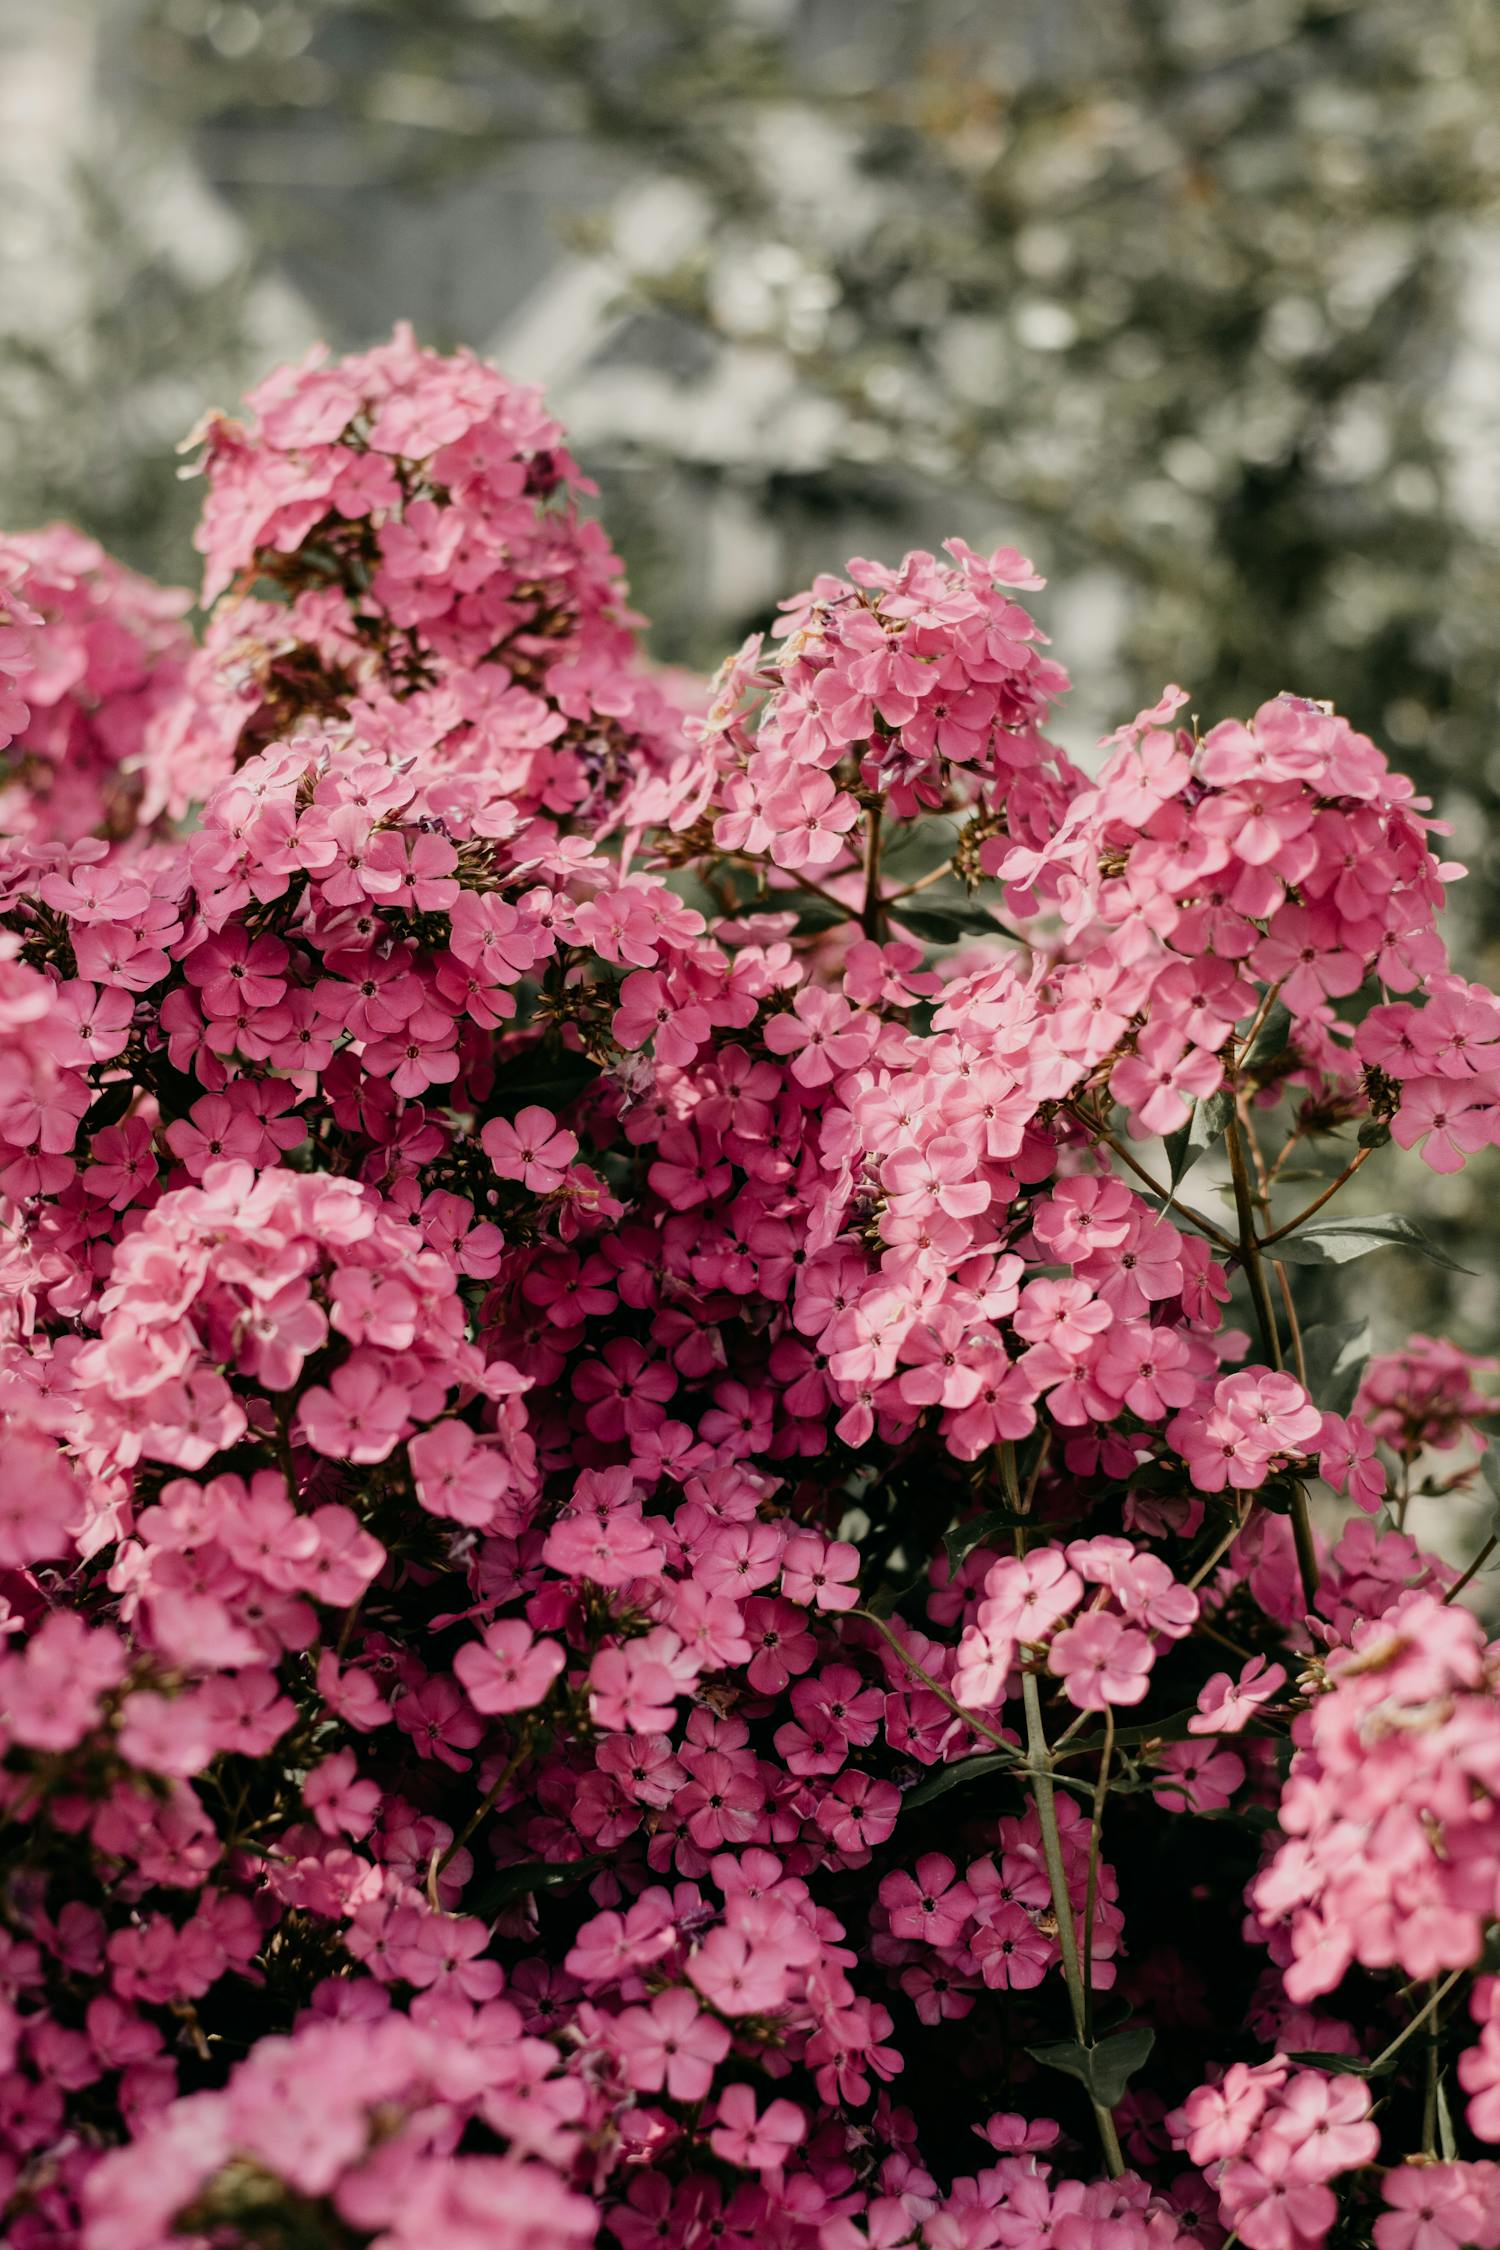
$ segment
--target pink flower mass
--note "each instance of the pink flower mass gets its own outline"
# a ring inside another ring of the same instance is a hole
[[[1500,1141],[1500,999],[1447,964],[1441,825],[1369,738],[1300,695],[1199,729],[1176,688],[1110,738],[1090,780],[1046,732],[1067,677],[1020,598],[1041,582],[1016,552],[949,548],[821,576],[703,687],[653,671],[586,486],[538,395],[400,333],[362,356],[283,368],[202,439],[205,621],[62,528],[0,544],[0,2229],[13,2250],[698,2250],[1158,2250],[1237,2239],[1251,2250],[1497,2250],[1500,2231],[1500,1666],[1455,1567],[1416,1545],[1407,1510],[1475,1483],[1494,1365],[1422,1335],[1372,1358],[1355,1322],[1295,1314],[1300,1272],[1421,1236],[1364,1194],[1389,1139],[1445,1175]],[[1297,1208],[1310,1143],[1330,1182]]]

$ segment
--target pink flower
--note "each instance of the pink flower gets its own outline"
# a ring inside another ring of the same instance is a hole
[[[1386,2211],[1373,2222],[1374,2250],[1493,2250],[1500,2241],[1500,2168],[1488,2161],[1435,2163],[1411,2160],[1386,2172],[1380,2185]]]
[[[701,1004],[672,993],[665,978],[653,971],[639,970],[626,977],[620,988],[620,1005],[613,1018],[614,1035],[622,1047],[632,1051],[652,1042],[658,1061],[669,1066],[689,1063],[710,1032],[709,1016]]]
[[[915,1875],[896,1870],[882,1879],[879,1894],[895,1936],[937,1946],[953,1946],[975,1904],[967,1884],[958,1879],[953,1863],[941,1854],[928,1854],[917,1861]]]
[[[1400,1105],[1391,1122],[1391,1135],[1403,1149],[1417,1148],[1428,1167],[1441,1175],[1460,1172],[1469,1156],[1494,1144],[1500,1121],[1490,1088],[1481,1082],[1477,1087],[1446,1079],[1419,1078],[1403,1085]]]
[[[1356,1417],[1343,1418],[1327,1412],[1323,1417],[1317,1447],[1320,1474],[1338,1493],[1347,1490],[1351,1499],[1368,1514],[1376,1512],[1387,1485],[1386,1471],[1375,1456],[1375,1435]]]
[[[535,1639],[527,1625],[520,1619],[499,1619],[485,1628],[480,1640],[466,1643],[453,1657],[453,1669],[477,1711],[490,1716],[531,1709],[542,1701],[567,1660],[561,1645],[547,1638]]]
[[[420,1503],[430,1514],[477,1527],[487,1527],[494,1519],[497,1505],[512,1482],[503,1459],[492,1449],[484,1447],[466,1423],[444,1422],[409,1439],[408,1455]]]
[[[655,1570],[661,1551],[654,1534],[638,1510],[626,1508],[601,1516],[590,1514],[565,1515],[548,1534],[543,1557],[552,1569],[566,1575],[582,1576],[602,1586],[619,1586]]]
[[[712,1930],[687,1962],[687,1975],[698,1992],[723,2015],[736,2016],[768,2013],[783,2006],[788,1993],[788,1972],[784,1960],[768,1947],[757,1948],[742,1932],[724,1926]]]
[[[1025,1908],[1016,1902],[1006,1902],[982,1920],[972,1939],[972,1950],[987,1988],[1018,1991],[1034,1990],[1041,1983],[1048,1968],[1061,1958],[1055,1939],[1045,1936]]]
[[[1186,1123],[1193,1101],[1206,1099],[1222,1085],[1223,1069],[1217,1055],[1184,1040],[1169,1022],[1150,1023],[1138,1036],[1135,1051],[1118,1061],[1110,1076],[1110,1093],[1131,1111],[1131,1131],[1144,1135],[1170,1134]]]
[[[1261,2166],[1297,2180],[1326,2180],[1374,2160],[1380,2146],[1379,2130],[1370,2117],[1370,2092],[1365,2084],[1353,2076],[1327,2077],[1316,2070],[1297,2071],[1279,2091],[1257,2135],[1254,2153]]]
[[[860,816],[855,799],[837,790],[827,774],[817,770],[801,772],[770,796],[764,806],[764,817],[771,831],[770,855],[776,864],[792,871],[807,866],[821,869],[837,859],[844,848],[844,837]]]
[[[1220,2159],[1239,2155],[1246,2149],[1272,2098],[1287,2079],[1287,2067],[1279,2056],[1269,2062],[1253,2066],[1233,2062],[1216,2083],[1198,2087],[1165,2122],[1176,2146],[1185,2148],[1195,2164],[1203,2168]]]
[[[549,1194],[561,1185],[579,1149],[575,1134],[559,1128],[552,1111],[533,1105],[519,1109],[513,1123],[499,1118],[489,1120],[481,1130],[480,1141],[498,1177],[520,1181],[525,1188],[537,1194]]]
[[[1152,1785],[1155,1801],[1170,1811],[1209,1812],[1225,1808],[1246,1777],[1242,1760],[1230,1752],[1209,1750],[1205,1745],[1187,1742],[1169,1744],[1159,1755],[1155,1765],[1160,1778]]]
[[[302,1396],[299,1419],[305,1440],[319,1453],[358,1464],[385,1461],[409,1421],[405,1395],[392,1385],[374,1360],[358,1354],[332,1373],[328,1387],[314,1386]]]
[[[1112,1705],[1134,1705],[1146,1696],[1153,1656],[1150,1638],[1107,1612],[1090,1612],[1053,1638],[1048,1653],[1048,1668],[1062,1679],[1068,1699],[1080,1710],[1100,1710]]]
[[[1237,1682],[1224,1672],[1214,1674],[1199,1692],[1197,1711],[1187,1721],[1189,1732],[1196,1735],[1239,1732],[1263,1705],[1273,1699],[1286,1680],[1285,1668],[1259,1656],[1245,1666]]]
[[[791,2101],[775,2098],[759,2116],[751,2087],[737,2083],[726,2088],[720,2096],[717,2110],[718,2122],[709,2134],[709,2145],[724,2162],[763,2173],[780,2171],[793,2149],[806,2136],[807,2127],[802,2111]]]
[[[774,1054],[793,1057],[792,1074],[799,1084],[812,1089],[829,1084],[839,1073],[858,1067],[868,1051],[870,1040],[868,1019],[856,1017],[847,1002],[838,995],[810,988],[798,994],[792,1014],[774,1014],[765,1024],[762,1035],[767,1048]]]
[[[640,2092],[665,2092],[675,2101],[701,2102],[709,2096],[716,2067],[730,2051],[731,2037],[725,2025],[701,2009],[693,1993],[677,1985],[657,1994],[648,2007],[627,2008],[617,2020],[616,2031],[622,2064],[628,2083]]]
[[[680,1685],[678,1675],[664,1653],[655,1653],[647,1644],[654,1636],[601,1649],[593,1657],[589,1673],[590,1711],[596,1725],[603,1729],[648,1734],[662,1733],[673,1724]]]
[[[827,1541],[815,1532],[797,1532],[788,1541],[781,1558],[781,1586],[783,1594],[794,1603],[827,1612],[840,1612],[854,1607],[859,1599],[858,1576],[860,1564],[859,1550],[849,1542]]]

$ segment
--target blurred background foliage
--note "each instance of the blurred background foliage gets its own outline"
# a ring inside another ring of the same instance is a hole
[[[193,491],[172,478],[172,447],[201,410],[317,335],[346,348],[407,317],[436,344],[470,343],[546,387],[590,470],[662,656],[706,666],[818,569],[950,535],[1025,545],[1054,583],[1041,605],[1078,682],[1064,736],[1077,753],[1177,677],[1206,721],[1288,687],[1335,700],[1437,797],[1476,876],[1455,895],[1462,966],[1500,982],[1500,665],[1495,658],[1500,514],[1500,13],[1486,0],[752,0],[48,0],[0,0],[0,36],[60,109],[54,128],[4,158],[21,273],[0,314],[0,521],[68,515],[158,575],[189,578]],[[1439,1228],[1500,1247],[1476,1169],[1457,1183],[1415,1180]],[[1500,1289],[1487,1269],[1447,1309],[1473,1342],[1500,1328]],[[1403,1318],[1438,1317],[1432,1268],[1401,1277]]]

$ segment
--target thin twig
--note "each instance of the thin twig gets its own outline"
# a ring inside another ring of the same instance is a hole
[[[1468,1972],[1465,1967],[1453,1971],[1441,1984],[1434,1987],[1424,2005],[1405,2027],[1381,2052],[1368,2067],[1365,2075],[1372,2078],[1390,2060],[1435,2010],[1454,1985]]]
[[[1367,1146],[1358,1150],[1355,1156],[1335,1180],[1292,1219],[1261,1238],[1261,1249],[1266,1248],[1292,1234],[1327,1203],[1374,1153],[1372,1147]]]
[[[885,904],[888,909],[894,907],[900,900],[914,896],[933,886],[953,872],[955,863],[951,857],[939,866],[917,880],[900,888],[886,896]]]
[[[1303,1388],[1307,1390],[1307,1372],[1300,1324],[1297,1317],[1292,1290],[1284,1263],[1279,1260],[1272,1260],[1272,1270],[1276,1278],[1286,1318],[1295,1372]]]
[[[1451,1603],[1471,1582],[1500,1543],[1500,1532],[1489,1537],[1464,1572],[1441,1598],[1444,1604]]]
[[[496,1804],[528,1753],[529,1738],[524,1738],[464,1827],[457,1834],[429,1872],[429,1891],[435,1890],[436,1882],[456,1855],[467,1843]]]
[[[880,1618],[867,1609],[857,1608],[845,1614],[859,1618],[874,1626],[909,1670],[963,1722],[1006,1754],[1018,1766],[1024,1766],[1026,1761],[1013,1743],[977,1715],[957,1702],[945,1688],[920,1664]]]
[[[1163,1204],[1168,1204],[1208,1239],[1227,1254],[1238,1256],[1236,1241],[1205,1216],[1175,1196],[1173,1191],[1156,1180],[1119,1139],[1096,1118],[1069,1102],[1063,1105],[1097,1142],[1109,1147]]]

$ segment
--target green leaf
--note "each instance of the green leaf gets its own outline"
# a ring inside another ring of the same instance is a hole
[[[464,1897],[464,1911],[487,1920],[531,1895],[563,1888],[590,1875],[602,1863],[596,1854],[569,1863],[525,1862],[502,1868],[473,1895]]]
[[[1028,2047],[1026,2051],[1035,2061],[1079,2079],[1096,2102],[1111,2109],[1122,2097],[1132,2075],[1145,2063],[1154,2045],[1155,2033],[1148,2025],[1120,2031],[1090,2047],[1073,2040]]]
[[[987,909],[966,901],[944,902],[940,905],[909,909],[899,901],[888,907],[889,918],[926,943],[935,944],[959,943],[965,935],[999,936],[1003,934]]]
[[[941,1766],[902,1796],[902,1811],[918,1808],[934,1801],[966,1782],[999,1773],[1013,1772],[1024,1761],[1019,1748],[1013,1755],[997,1752],[979,1754]]]
[[[1160,1719],[1115,1728],[1112,1735],[1116,1745],[1122,1748],[1155,1741],[1176,1741],[1190,1739],[1189,1722],[1199,1716],[1197,1705],[1167,1715]],[[1084,1754],[1103,1747],[1104,1738],[1102,1734],[1070,1741],[1066,1748],[1070,1755]]]
[[[1303,1333],[1303,1351],[1309,1395],[1324,1411],[1347,1416],[1369,1359],[1371,1342],[1368,1318],[1361,1317],[1351,1321],[1322,1323],[1311,1326]]]
[[[1001,1508],[967,1520],[944,1535],[943,1545],[951,1570],[956,1572],[969,1553],[978,1545],[991,1543],[994,1534],[1032,1523],[1032,1518]]]
[[[1164,1140],[1171,1185],[1175,1188],[1201,1155],[1220,1138],[1234,1115],[1234,1099],[1228,1089],[1222,1089],[1194,1105],[1185,1124]]]
[[[1497,1456],[1497,1449],[1492,1446],[1480,1457],[1478,1466],[1482,1481],[1497,1504],[1489,1519],[1485,1537],[1500,1534],[1500,1460]]]
[[[498,1065],[494,1090],[486,1109],[486,1115],[511,1118],[523,1107],[539,1105],[559,1114],[600,1076],[599,1066],[584,1055],[540,1045],[515,1058],[503,1058]]]
[[[1431,1243],[1415,1222],[1399,1212],[1363,1217],[1333,1217],[1312,1221],[1273,1246],[1275,1259],[1288,1263],[1320,1266],[1350,1262],[1383,1247],[1393,1246],[1412,1251],[1454,1271],[1470,1272]]]
[[[839,909],[831,901],[809,894],[793,894],[786,896],[775,894],[764,903],[764,911],[784,911],[787,907],[795,906],[797,911],[795,934],[816,934],[844,926],[857,918],[857,908]]]
[[[1367,2077],[1371,2075],[1369,2066],[1363,2059],[1340,2054],[1317,2051],[1288,2051],[1286,2060],[1303,2067],[1318,2069],[1333,2074]]]
[[[1284,1003],[1276,1002],[1243,1060],[1243,1066],[1251,1070],[1262,1070],[1272,1063],[1277,1062],[1287,1054],[1292,1026],[1291,1013]]]
[[[1358,1128],[1357,1143],[1362,1148],[1375,1148],[1388,1144],[1391,1138],[1391,1130],[1388,1120],[1368,1118]]]
[[[102,1087],[81,1122],[78,1138],[84,1140],[105,1129],[119,1123],[125,1116],[138,1089],[133,1077],[127,1076]]]

